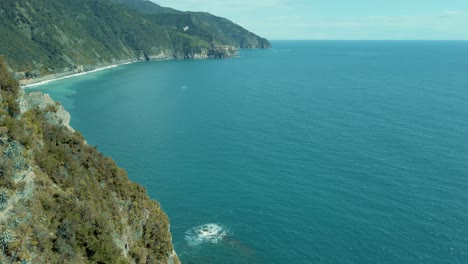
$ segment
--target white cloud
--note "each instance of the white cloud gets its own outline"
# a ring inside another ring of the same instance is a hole
[[[455,10],[450,10],[442,12],[444,15],[461,15],[465,14],[465,11]]]
[[[217,11],[228,11],[232,13],[239,10],[257,11],[257,10],[277,8],[288,8],[289,6],[290,0],[259,0],[255,1],[249,0],[225,1],[199,0],[181,0],[177,1],[167,0],[151,0],[163,6],[168,6],[177,9],[185,11],[205,11],[213,13]]]

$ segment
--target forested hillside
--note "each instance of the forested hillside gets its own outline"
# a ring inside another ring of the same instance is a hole
[[[23,72],[25,78],[72,70],[78,70],[130,60],[141,59],[182,58],[194,58],[215,57],[219,53],[214,52],[214,45],[227,45],[243,48],[270,47],[268,42],[227,20],[203,13],[187,13],[161,7],[151,2],[135,0],[72,0],[1,0],[0,8],[0,54],[5,56],[9,67],[16,72]],[[187,25],[191,27],[186,33],[181,28]],[[219,57],[233,55],[229,53]]]
[[[204,12],[183,12],[169,8],[160,6],[150,1],[144,0],[112,0],[126,6],[142,14],[149,20],[158,25],[170,26],[172,30],[176,30],[186,26],[190,28],[187,32],[188,35],[199,37],[207,42],[213,42],[224,45],[231,45],[238,48],[268,48],[272,45],[265,39],[260,37],[227,19]]]

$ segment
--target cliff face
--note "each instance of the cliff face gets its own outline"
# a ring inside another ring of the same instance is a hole
[[[157,202],[149,198],[144,188],[139,185],[129,181],[124,170],[117,167],[114,162],[86,143],[83,137],[69,126],[70,117],[63,107],[45,95],[38,93],[26,94],[8,74],[0,61],[0,262],[49,263],[180,263],[172,247],[168,218]]]

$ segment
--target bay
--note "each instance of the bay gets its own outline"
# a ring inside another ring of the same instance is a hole
[[[274,49],[241,51],[240,57],[227,60],[178,60],[136,63],[43,85],[27,91],[41,90],[62,103],[71,113],[73,127],[83,133],[87,140],[127,170],[130,178],[146,187],[151,197],[158,200],[170,218],[175,248],[184,263],[468,263],[468,103],[468,42],[434,41],[274,41]]]

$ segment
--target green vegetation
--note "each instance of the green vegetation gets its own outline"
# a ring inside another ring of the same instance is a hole
[[[259,37],[227,19],[203,12],[182,12],[170,8],[162,7],[152,2],[143,0],[112,0],[138,12],[154,24],[166,26],[176,31],[182,29],[182,27],[189,26],[190,29],[185,34],[197,37],[209,43],[213,42],[218,45],[229,45],[238,48],[270,48],[271,44],[266,39]]]
[[[60,0],[1,0],[0,8],[0,53],[5,56],[10,68],[18,74],[17,78],[29,78],[49,74],[72,71],[82,67],[86,70],[101,65],[106,65],[128,60],[158,58],[192,58],[202,53],[209,57],[214,45],[229,45],[239,48],[261,48],[271,46],[268,42],[227,20],[204,13],[183,12],[161,7],[149,1],[137,0]],[[190,30],[183,33],[182,26],[190,25]]]
[[[165,7],[163,7],[151,1],[143,0],[112,0],[112,1],[126,6],[138,12],[143,13],[184,13],[182,12],[171,8]]]
[[[0,74],[0,117],[8,113],[11,116],[16,116],[19,112],[19,106],[15,99],[18,95],[20,89],[18,83],[8,74]],[[4,58],[0,56],[0,73],[6,73],[7,71],[5,64]]]
[[[12,79],[3,63],[0,60],[0,203],[3,209],[0,213],[0,263],[167,263],[173,251],[168,219],[157,202],[150,199],[142,186],[130,182],[125,171],[117,166],[111,159],[104,156],[94,147],[88,145],[78,132],[72,132],[62,125],[52,125],[46,114],[60,110],[56,103],[42,108],[36,107],[26,112],[19,112],[18,100],[28,95],[19,90],[18,84]]]

